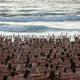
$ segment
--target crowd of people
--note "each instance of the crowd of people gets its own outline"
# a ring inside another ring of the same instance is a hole
[[[15,36],[13,33],[13,36],[10,36],[0,35],[0,80],[33,80],[80,80],[80,41],[79,37],[75,35],[73,41],[69,40],[71,39],[71,37],[67,37],[67,35],[61,35],[56,38],[55,35],[49,35],[45,38],[44,36],[40,37],[34,36],[28,36],[30,35],[24,36],[19,35]]]

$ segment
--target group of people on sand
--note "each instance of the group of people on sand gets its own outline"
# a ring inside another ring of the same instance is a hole
[[[19,80],[17,79],[25,80],[23,79],[32,80],[65,80],[69,80],[71,79],[76,80],[80,80],[80,40],[78,36],[74,36],[74,40],[72,41],[70,41],[71,37],[67,37],[67,35],[61,35],[58,37],[56,39],[54,35],[48,35],[45,39],[44,35],[43,37],[29,36],[23,36],[17,35],[19,36],[12,35],[14,36],[8,36],[0,35],[0,80]]]

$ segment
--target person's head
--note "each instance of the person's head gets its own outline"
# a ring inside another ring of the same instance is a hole
[[[61,77],[61,70],[58,70],[58,77]]]
[[[8,62],[10,60],[10,56],[8,54],[7,58]]]
[[[56,69],[59,69],[59,66],[56,66]]]
[[[63,60],[63,57],[61,57],[61,60]]]
[[[35,68],[36,66],[36,64],[34,63],[32,63],[32,68]]]
[[[50,58],[50,55],[48,53],[47,58]]]
[[[34,58],[37,58],[37,55],[34,55]]]
[[[54,79],[55,75],[55,72],[52,70],[49,74],[48,78],[53,79]]]
[[[67,68],[64,68],[64,72],[67,72]]]
[[[30,58],[32,58],[32,54],[30,54]]]
[[[12,54],[11,57],[12,59],[14,56],[14,54]]]
[[[21,56],[18,56],[18,59],[21,59]]]
[[[72,62],[71,65],[71,71],[73,67],[74,69],[76,67],[75,62]]]
[[[40,64],[42,63],[38,62],[38,66],[40,66]]]
[[[47,70],[44,70],[44,74],[47,74]]]
[[[77,75],[80,76],[80,71],[79,72],[78,70]]]
[[[45,65],[45,66],[47,69],[49,65],[48,64],[47,62]]]
[[[70,63],[74,62],[73,61],[72,57],[70,60]]]
[[[50,68],[52,69],[53,68],[53,64],[50,64]]]
[[[55,55],[54,53],[53,58],[56,58],[56,54]]]
[[[14,78],[15,73],[13,70],[11,73],[12,78],[13,76]]]
[[[3,76],[3,80],[7,80],[7,76],[5,76],[7,75]]]
[[[13,68],[13,71],[16,71],[16,68]]]
[[[1,64],[3,64],[3,61],[1,61]]]
[[[29,64],[29,61],[28,60],[24,63]]]
[[[63,57],[62,61],[64,62],[65,60]]]
[[[52,58],[50,58],[49,62],[52,62]]]
[[[27,65],[26,63],[25,68],[28,68],[28,64]]]
[[[11,67],[12,66],[10,61],[8,64],[8,67]]]
[[[24,77],[25,78],[29,77],[28,76],[28,70],[25,70]]]
[[[29,64],[29,68],[33,67],[32,66],[32,64]]]
[[[72,72],[74,73],[75,72],[75,68],[72,68]]]
[[[64,52],[62,50],[61,54],[64,55]]]
[[[18,71],[21,70],[21,66],[17,66],[16,70]]]
[[[66,57],[70,57],[68,52],[67,54],[66,52]]]
[[[24,72],[24,70],[22,70],[22,75]]]
[[[21,55],[23,58],[23,53]]]
[[[28,69],[28,74],[32,73],[31,72],[31,69]]]

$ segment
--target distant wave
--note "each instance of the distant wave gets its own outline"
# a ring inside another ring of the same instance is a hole
[[[33,26],[35,25],[23,26],[18,26],[20,25],[15,26],[5,25],[0,25],[0,31],[4,31],[13,32],[40,32],[53,31],[51,32],[55,31],[53,32],[58,31],[80,31],[80,29],[70,29],[56,28],[52,28],[44,26],[35,26],[37,25]]]
[[[74,15],[67,15],[65,16],[49,16],[51,17],[47,16],[48,17],[42,16],[35,16],[21,17],[0,17],[0,21],[6,21],[9,22],[7,21],[18,22],[28,22],[41,21],[55,21],[53,22],[58,21],[79,21],[80,20],[80,16]]]

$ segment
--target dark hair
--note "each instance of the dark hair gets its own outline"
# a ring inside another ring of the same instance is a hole
[[[77,56],[80,56],[80,53],[78,53]]]
[[[52,62],[52,58],[50,58],[50,62]]]
[[[3,64],[3,61],[1,61],[1,64]]]
[[[30,61],[30,59],[31,58],[27,57],[27,60]]]
[[[64,52],[61,52],[62,55],[64,55]]]
[[[16,71],[16,68],[13,68],[13,71]]]
[[[64,51],[66,52],[67,50],[65,47]]]
[[[67,68],[64,68],[64,72],[67,72]]]
[[[12,59],[14,56],[14,54],[12,54],[11,57]]]
[[[12,78],[15,74],[14,70],[12,73],[11,71],[11,73]]]
[[[29,64],[29,68],[33,67],[32,66],[32,64]]]
[[[23,58],[23,53],[21,55]]]
[[[7,80],[7,76],[5,76],[7,75],[3,76],[3,80]]]
[[[7,58],[8,62],[10,60],[10,56],[8,54]]]
[[[28,76],[28,70],[26,70],[24,76],[24,78],[27,78]]]
[[[71,71],[73,67],[74,69],[76,66],[74,62],[72,62],[71,65]]]
[[[28,66],[28,64],[26,64],[25,68],[29,67]]]
[[[62,61],[64,62],[65,60],[63,57]]]
[[[11,52],[9,51],[8,49],[7,53]]]
[[[55,53],[53,57],[56,58],[56,54]]]
[[[11,68],[11,63],[9,63],[8,66],[9,67]]]
[[[11,67],[8,67],[8,70],[11,70]]]
[[[46,62],[48,60],[46,57]]]
[[[56,48],[56,46],[53,47]]]
[[[28,74],[32,73],[31,72],[30,68],[29,70],[28,68]]]
[[[47,70],[44,70],[44,74],[48,73],[47,72]]]
[[[72,71],[75,72],[75,68],[72,68]]]
[[[5,61],[5,65],[7,65],[7,61]]]
[[[69,53],[66,53],[66,57],[69,57]]]
[[[14,49],[14,52],[16,52],[16,49]],[[15,46],[16,46],[16,45],[15,44]]]
[[[39,65],[42,63],[38,62],[38,66]]]
[[[28,60],[24,63],[29,64],[29,61]]]
[[[24,70],[22,70],[22,75],[24,72]]]
[[[24,59],[23,59],[24,61],[26,60]]]
[[[45,66],[47,69],[49,65],[48,64],[47,62],[45,65]]]
[[[50,58],[50,55],[48,53],[47,58]]]
[[[55,51],[58,53],[58,50]]]
[[[74,62],[73,61],[72,57],[70,60],[70,63]]]
[[[53,68],[53,64],[50,64],[50,68],[52,69]]]
[[[63,57],[61,57],[61,60],[63,60]]]
[[[35,58],[37,58],[37,55],[34,55]]]
[[[75,53],[74,54],[75,56]]]
[[[59,69],[59,66],[56,66],[56,69]]]
[[[32,54],[30,54],[30,58],[32,58]]]
[[[58,71],[58,76],[61,77],[61,70]]]
[[[70,48],[69,53],[71,53],[71,49]]]
[[[55,75],[55,72],[52,70],[49,74],[48,78],[53,79],[54,79]]]

